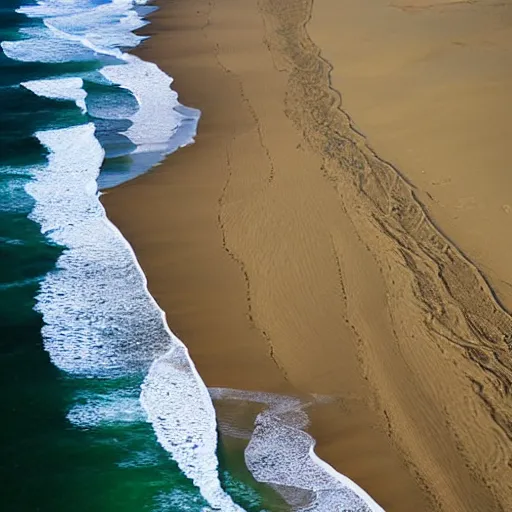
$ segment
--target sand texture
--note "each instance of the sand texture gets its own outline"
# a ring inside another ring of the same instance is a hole
[[[159,64],[174,80],[182,102],[203,111],[196,143],[175,153],[158,169],[103,196],[108,215],[132,244],[149,281],[150,290],[165,311],[171,328],[185,343],[208,386],[288,393],[319,393],[335,397],[335,402],[313,409],[311,432],[318,441],[318,454],[365,489],[388,511],[512,511],[511,438],[512,320],[488,284],[508,279],[505,255],[495,255],[512,244],[504,224],[497,224],[493,235],[482,225],[472,239],[473,214],[462,209],[457,223],[444,223],[453,213],[457,199],[437,196],[425,184],[449,172],[435,167],[441,157],[425,138],[437,128],[434,116],[408,131],[410,83],[394,80],[385,87],[397,87],[396,116],[385,95],[381,99],[368,97],[380,82],[359,88],[351,75],[354,109],[363,113],[361,122],[341,100],[345,68],[355,70],[372,51],[357,44],[369,14],[380,2],[285,0],[172,0],[152,17],[151,39],[140,48],[140,55]],[[442,194],[453,194],[465,179],[465,145],[447,144],[445,151],[453,183]],[[435,2],[396,2],[392,8],[404,16],[433,15],[442,20],[447,7]],[[422,182],[398,140],[403,134],[419,161],[431,152]],[[489,162],[507,162],[505,139],[489,135]],[[442,136],[465,142],[466,121],[458,121],[453,129],[443,125]],[[499,167],[488,174],[498,192],[506,195],[507,179]],[[476,203],[489,191],[475,178],[470,192]],[[473,259],[472,243],[490,252],[492,260]],[[373,54],[367,71],[373,73],[378,56]],[[404,33],[404,52],[409,51],[407,40],[415,35]],[[379,107],[382,112],[380,125],[372,113]],[[354,126],[355,121],[368,136],[368,140]],[[453,107],[463,112],[465,100]],[[495,38],[508,39],[506,30]],[[486,275],[483,264],[494,268]],[[508,304],[506,292],[499,299]],[[482,96],[493,93],[479,88]]]
[[[512,186],[512,159],[507,149],[512,137],[512,3],[493,0],[468,1],[424,0],[316,0],[307,32],[322,50],[322,56],[335,65],[331,75],[334,87],[342,93],[343,105],[380,157],[390,161],[411,180],[421,201],[441,228],[488,278],[498,296],[508,310],[512,310]]]

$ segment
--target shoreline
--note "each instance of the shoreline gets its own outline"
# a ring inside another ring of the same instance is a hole
[[[324,71],[315,59],[316,50],[307,37],[300,42],[307,53],[292,54],[307,20],[308,2],[249,2],[243,6],[224,0],[214,5],[198,0],[165,6],[149,16],[151,37],[135,53],[155,63],[173,78],[182,104],[202,110],[196,143],[171,155],[159,168],[102,196],[108,215],[134,249],[148,279],[150,292],[166,313],[172,330],[184,341],[206,386],[286,393],[320,393],[338,396],[337,402],[314,409],[311,433],[317,441],[318,455],[365,490],[387,510],[466,510],[469,503],[495,511],[504,500],[505,475],[492,490],[487,483],[488,476],[471,469],[484,453],[475,447],[475,428],[462,440],[459,436],[468,423],[464,414],[443,419],[445,408],[458,411],[465,392],[470,392],[471,413],[488,428],[494,428],[484,402],[471,390],[467,374],[489,394],[489,379],[457,347],[439,347],[439,338],[426,331],[413,282],[419,271],[403,277],[394,270],[403,266],[395,246],[364,217],[360,195],[337,172],[331,156],[346,147],[330,148],[327,156],[316,148],[315,134],[329,134],[330,122],[338,122],[336,110],[327,110],[322,124],[308,113],[307,89],[294,89],[293,78],[304,78],[316,92],[322,90]],[[349,132],[343,163],[358,166],[366,144]],[[415,337],[433,342],[430,347],[419,349],[403,331],[406,323]],[[413,298],[407,308],[397,304],[403,289]],[[443,377],[443,372],[455,367],[453,378]],[[439,378],[439,383],[424,382],[424,377]],[[453,387],[453,394],[442,394],[446,385]],[[494,393],[486,402],[500,404]],[[309,125],[316,129],[304,140]],[[384,249],[385,259],[374,255]],[[316,71],[318,80],[306,78]],[[439,365],[424,364],[430,358]],[[430,435],[438,438],[425,444]],[[406,382],[414,389],[402,389]]]

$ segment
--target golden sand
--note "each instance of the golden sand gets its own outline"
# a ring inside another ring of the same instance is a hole
[[[399,75],[410,54],[417,59],[425,38],[445,22],[446,9],[461,9],[436,2],[395,2],[391,8],[380,2],[337,0],[303,0],[172,0],[153,16],[149,31],[153,36],[138,52],[173,76],[182,102],[203,111],[196,143],[175,153],[158,169],[103,196],[109,216],[132,244],[149,281],[150,290],[165,311],[171,328],[186,343],[206,385],[277,392],[320,393],[337,397],[334,403],[313,410],[311,432],[318,441],[317,453],[365,489],[388,511],[512,511],[511,466],[512,411],[510,402],[512,319],[497,303],[483,276],[496,286],[507,305],[505,255],[497,254],[511,245],[503,224],[497,222],[491,234],[483,224],[473,232],[474,212],[460,207],[458,222],[448,222],[460,198],[470,194],[477,206],[493,216],[484,199],[493,186],[504,216],[507,185],[501,165],[508,160],[505,141],[497,131],[482,140],[478,151],[469,144],[474,134],[465,101],[485,107],[499,89],[505,103],[506,84],[496,68],[496,87],[468,87],[465,99],[437,67],[439,80],[427,79],[430,71],[411,71],[421,93]],[[434,88],[443,85],[442,102],[461,114],[462,120],[440,110],[453,124],[448,126],[432,114],[436,107],[423,92]],[[391,32],[372,9],[393,10],[403,16]],[[426,15],[434,19],[417,39],[414,17]],[[486,168],[489,190],[478,175],[477,155],[493,164]],[[475,180],[461,193],[468,161],[474,163]],[[478,45],[464,47],[465,59],[477,59]],[[482,260],[473,247],[486,248],[490,258]],[[423,124],[410,110],[428,112]],[[454,240],[450,242],[434,225],[429,216]],[[348,113],[368,136],[368,141],[355,128]],[[426,185],[450,177],[450,184]],[[510,40],[505,29],[495,39]],[[494,65],[502,64],[498,45]],[[444,154],[435,145],[446,140]],[[345,102],[345,69],[349,92]],[[440,59],[452,74],[454,66]]]
[[[335,64],[332,74],[333,86],[342,93],[343,105],[379,155],[390,161],[413,182],[421,201],[438,224],[485,274],[507,309],[512,311],[512,266],[509,261],[512,250],[512,160],[508,149],[512,136],[512,3],[493,0],[468,1],[424,0],[371,0],[315,0],[308,31],[326,59]]]

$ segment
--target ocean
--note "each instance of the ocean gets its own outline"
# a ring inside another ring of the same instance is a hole
[[[197,372],[184,344],[170,332],[165,316],[147,290],[147,282],[133,252],[121,233],[110,223],[98,198],[102,191],[147,172],[169,154],[194,140],[201,112],[179,104],[171,79],[154,64],[127,53],[144,39],[133,32],[146,24],[145,16],[156,8],[128,0],[0,0],[0,376],[3,391],[0,454],[1,509],[7,511],[127,511],[170,512],[324,510],[370,510],[370,499],[313,456],[314,441],[307,435],[302,403],[284,398],[249,394],[232,390],[208,390]],[[265,408],[254,431],[239,433],[233,425],[219,425],[224,434],[220,440],[212,398],[236,405],[253,403]]]

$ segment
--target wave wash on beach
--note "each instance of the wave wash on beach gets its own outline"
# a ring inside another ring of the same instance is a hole
[[[96,455],[94,460],[75,459],[76,473],[65,496],[76,501],[72,486],[85,488],[75,510],[111,510],[109,503],[151,511],[260,511],[269,506],[250,487],[229,477],[228,469],[219,470],[217,428],[213,403],[182,342],[168,328],[164,314],[148,291],[146,279],[129,244],[107,218],[97,191],[112,187],[144,173],[176,149],[193,141],[200,112],[179,105],[169,77],[156,66],[124,52],[144,40],[132,32],[146,24],[142,17],[154,9],[128,0],[77,0],[73,2],[52,0],[6,7],[14,21],[2,38],[4,76],[3,91],[15,105],[25,102],[27,116],[41,121],[25,125],[22,140],[31,141],[35,156],[0,162],[5,192],[16,198],[2,211],[19,214],[40,226],[44,246],[56,248],[53,267],[29,282],[36,282],[34,309],[43,316],[42,340],[51,361],[58,370],[67,422],[78,434],[70,440],[62,434],[62,445],[45,444],[47,453],[71,458],[76,445]],[[254,478],[282,492],[283,486],[313,493],[307,506],[294,507],[284,502],[273,510],[382,510],[361,490],[316,457],[301,404],[291,399],[215,390],[213,396],[267,404],[269,410],[259,415],[254,433],[248,438],[245,461]],[[107,468],[108,478],[87,481],[87,472],[100,473]],[[26,281],[9,283],[12,288],[25,287]],[[299,418],[298,425],[284,420],[290,415]],[[40,510],[47,510],[45,502],[40,501]],[[49,476],[49,489],[56,482]],[[26,97],[36,106],[29,108]],[[147,431],[148,420],[154,430]]]

